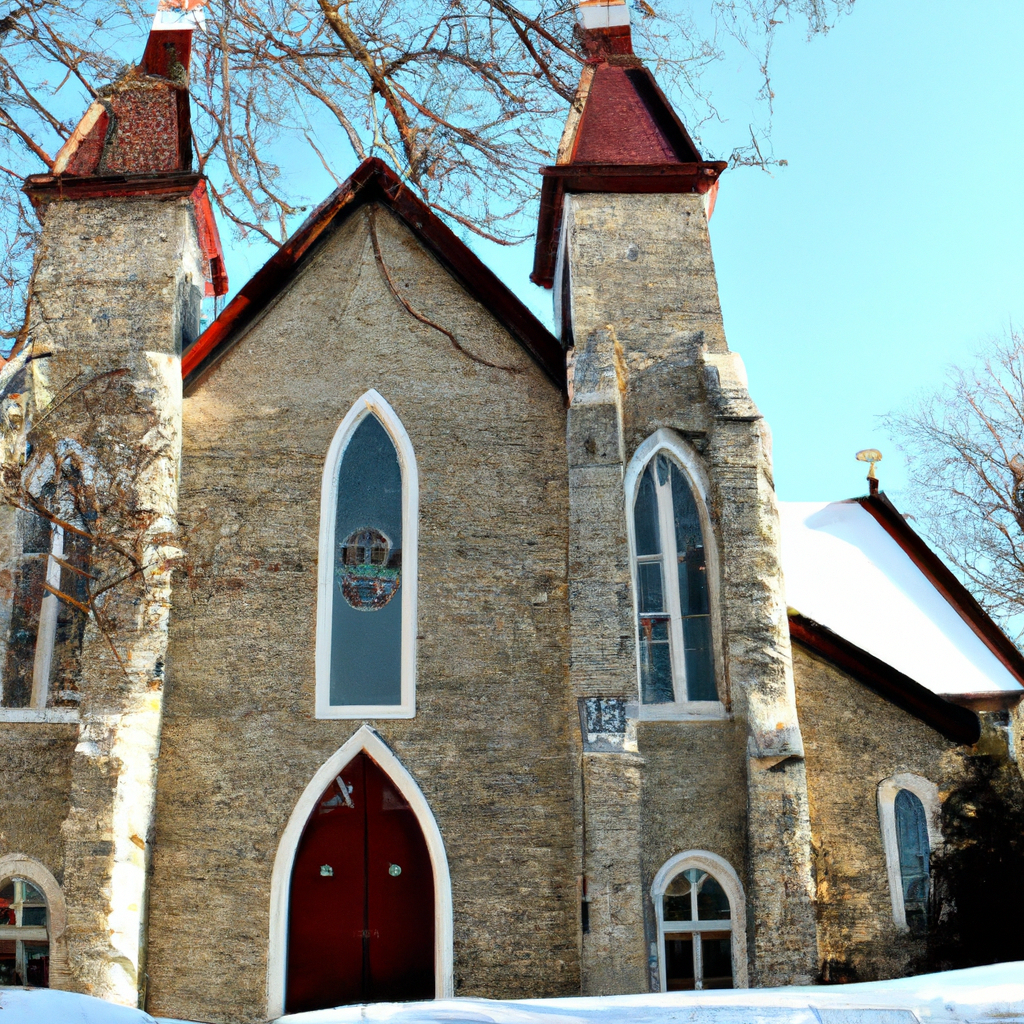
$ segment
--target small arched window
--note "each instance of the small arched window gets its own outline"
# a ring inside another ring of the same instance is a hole
[[[0,890],[0,985],[49,987],[50,940],[47,902],[41,891],[27,879],[16,877],[8,880]]]
[[[940,843],[939,823],[940,804],[937,786],[926,779],[909,773],[902,773],[879,783],[878,794],[879,815],[895,924],[901,929],[921,933],[927,929],[930,892],[930,861],[933,849]]]
[[[400,718],[414,715],[417,486],[415,461],[408,436],[394,412],[377,392],[369,391],[354,405],[337,431],[327,456],[322,493],[317,640],[317,718]]]
[[[651,888],[658,922],[660,985],[662,991],[721,989],[746,986],[745,932],[745,909],[741,884],[731,866],[719,856],[701,851],[691,851],[672,858],[658,873]]]
[[[921,800],[909,790],[901,789],[896,796],[894,806],[902,894],[907,924],[911,931],[922,931],[927,923],[930,871],[929,865],[930,849],[925,812]]]
[[[661,431],[639,448],[627,475],[637,620],[640,697],[644,705],[719,702],[714,629],[713,556],[708,542],[710,530],[702,497],[695,488],[692,474],[684,466],[684,447],[666,431]]]

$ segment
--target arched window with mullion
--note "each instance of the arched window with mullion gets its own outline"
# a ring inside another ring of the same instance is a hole
[[[641,694],[643,703],[660,703],[719,700],[715,678],[709,580],[703,528],[693,489],[684,472],[667,450],[659,450],[649,459],[638,480],[633,509]]]

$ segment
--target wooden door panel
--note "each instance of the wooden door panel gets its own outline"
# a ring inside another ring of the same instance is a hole
[[[298,846],[292,873],[289,924],[286,1012],[297,1012],[363,1001],[363,937],[365,914],[366,813],[365,808],[365,758],[361,755],[348,764],[327,789],[311,815]],[[339,779],[346,785],[343,793]]]
[[[370,761],[372,768],[367,772],[368,844],[367,880],[371,937],[369,947],[370,1000],[398,1001],[433,998],[435,994],[434,963],[434,904],[433,877],[427,845],[415,814],[385,773]]]

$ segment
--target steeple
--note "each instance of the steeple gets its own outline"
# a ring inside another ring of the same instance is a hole
[[[642,61],[633,53],[628,8],[623,0],[584,0],[578,6],[577,35],[586,60],[553,167],[544,167],[541,205],[532,281],[547,287],[553,286],[560,237],[563,199],[566,192],[651,193],[711,193],[726,163],[704,161],[679,117]]]
[[[196,0],[161,0],[142,59],[96,96],[48,174],[32,176],[24,186],[43,225],[30,286],[29,338],[32,345],[23,485],[39,496],[31,510],[0,511],[0,536],[11,537],[0,572],[10,573],[48,549],[47,576],[22,574],[18,599],[27,611],[19,642],[32,650],[32,693],[23,685],[28,712],[78,724],[81,738],[67,762],[67,819],[46,853],[67,899],[67,966],[73,986],[114,1002],[136,1006],[145,990],[146,910],[172,579],[178,533],[177,514],[182,422],[181,352],[198,336],[203,295],[224,294],[228,281],[205,180],[193,168],[188,83],[192,38],[202,4]]]
[[[103,87],[55,158],[50,174],[30,176],[25,190],[39,213],[56,193],[61,198],[101,199],[122,196],[191,196],[204,265],[206,295],[224,295],[228,288],[223,253],[204,178],[193,172],[192,138],[188,84],[193,32],[202,25],[206,0],[160,0],[141,62],[130,66],[112,83]]]

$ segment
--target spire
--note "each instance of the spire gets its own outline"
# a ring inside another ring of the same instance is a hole
[[[192,157],[188,79],[193,29],[201,25],[205,0],[160,0],[140,66],[130,66],[110,85],[101,90],[66,143],[56,155],[52,174],[73,176],[160,173],[191,170]]]
[[[558,150],[555,167],[544,167],[540,217],[532,280],[547,287],[552,287],[560,234],[562,202],[565,192],[660,193],[711,192],[726,163],[704,161],[679,117],[642,61],[633,54],[628,8],[624,0],[581,0],[578,6],[577,36],[586,60]]]
[[[206,263],[208,295],[224,295],[228,289],[223,253],[204,177],[193,172],[191,119],[188,82],[193,32],[202,27],[206,0],[160,0],[140,65],[130,65],[115,81],[101,90],[57,155],[49,174],[31,176],[24,188],[38,211],[54,197],[97,198],[190,195],[193,201],[198,235]]]

